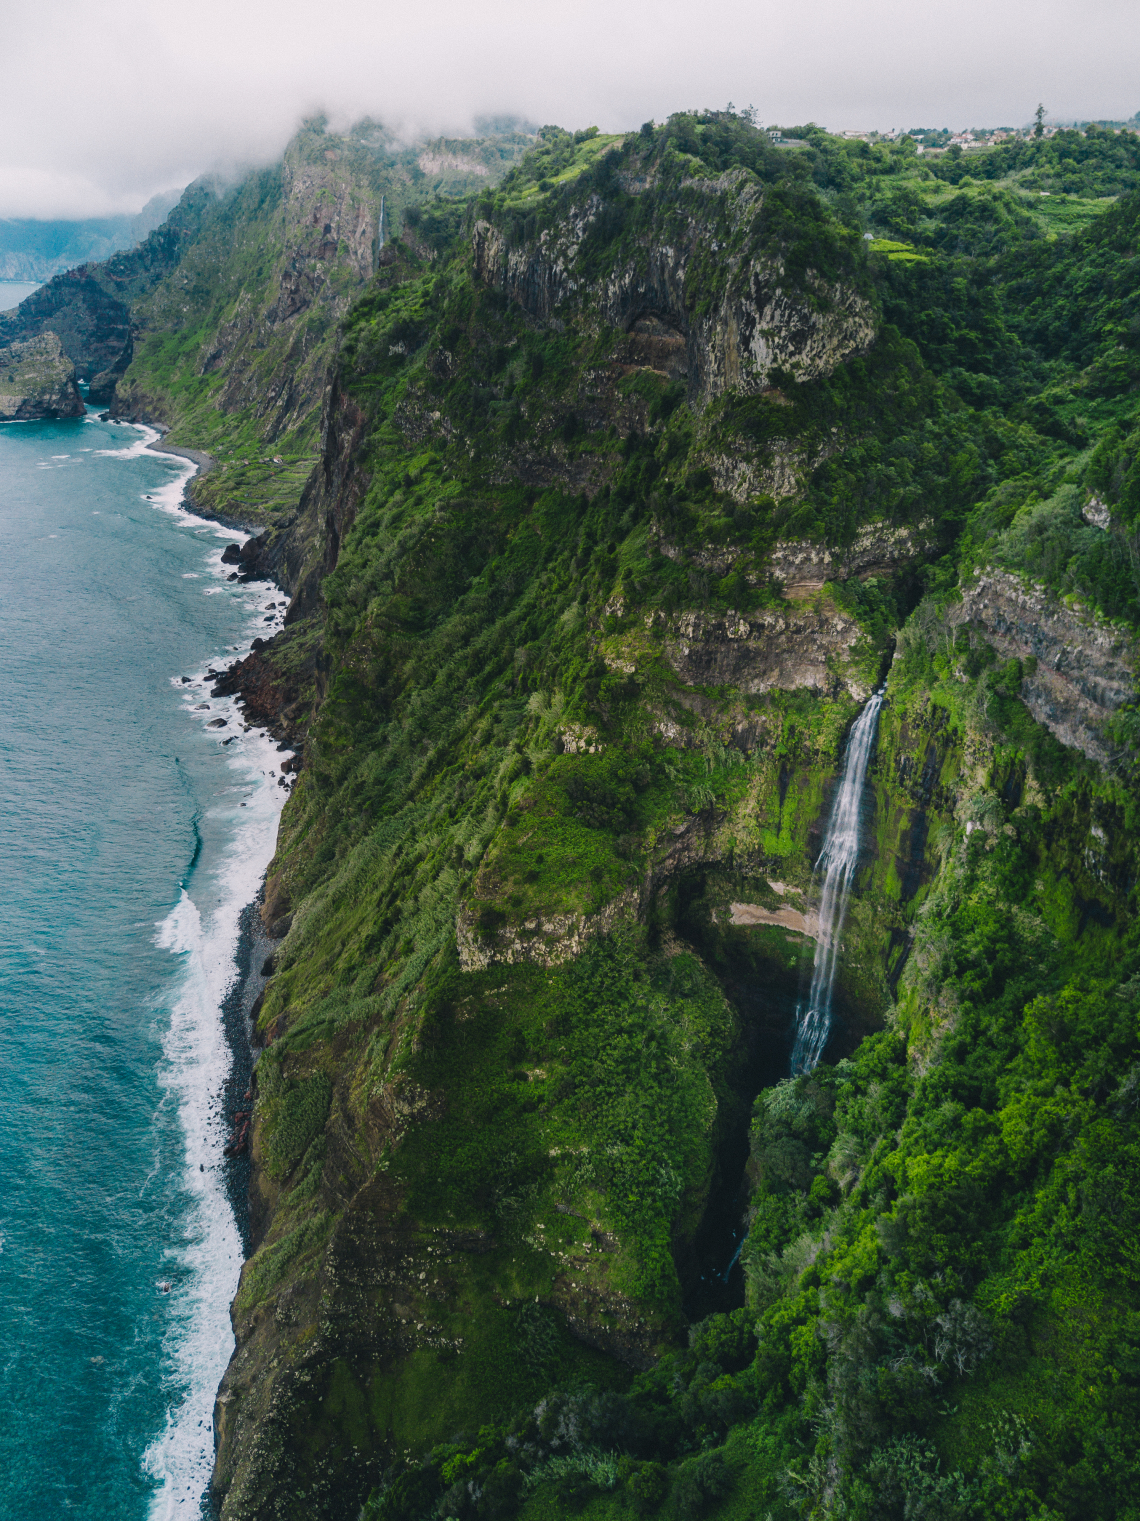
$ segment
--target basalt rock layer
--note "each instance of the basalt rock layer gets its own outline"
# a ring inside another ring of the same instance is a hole
[[[1108,760],[1112,748],[1103,731],[1107,720],[1135,695],[1137,660],[1136,638],[1130,631],[1109,625],[1087,607],[1065,603],[1042,586],[1030,584],[1008,572],[989,568],[964,588],[961,605],[951,615],[951,622],[975,628],[1005,658],[1018,658],[1027,666],[1021,687],[1028,710],[1061,741],[1100,763]]]

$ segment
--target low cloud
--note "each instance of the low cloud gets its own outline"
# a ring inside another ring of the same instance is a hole
[[[81,217],[137,210],[150,195],[208,171],[225,171],[276,157],[303,115],[324,109],[336,125],[370,114],[406,134],[467,133],[477,115],[514,112],[536,121],[620,130],[689,106],[755,105],[761,121],[791,125],[811,119],[834,129],[1021,124],[1041,99],[1054,117],[1129,117],[1140,105],[1132,62],[1140,44],[1140,9],[1129,0],[1085,0],[1078,19],[1070,0],[1000,6],[971,0],[947,8],[917,7],[909,0],[818,0],[810,9],[780,0],[659,0],[654,6],[597,0],[562,6],[423,0],[415,7],[384,0],[328,0],[320,7],[289,0],[188,0],[175,8],[148,0],[41,0],[5,22],[4,87],[0,94],[0,216]]]

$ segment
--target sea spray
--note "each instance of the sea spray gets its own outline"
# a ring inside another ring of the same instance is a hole
[[[222,1007],[235,982],[243,915],[256,897],[276,843],[277,823],[286,795],[276,776],[281,758],[267,732],[246,731],[235,699],[213,697],[211,679],[201,673],[187,682],[172,676],[187,716],[201,723],[225,717],[226,744],[237,744],[226,756],[233,783],[216,794],[210,810],[229,846],[206,876],[191,870],[176,907],[156,927],[155,944],[179,957],[182,966],[163,1044],[165,1061],[158,1080],[176,1107],[185,1144],[181,1189],[185,1201],[180,1239],[167,1247],[166,1256],[180,1289],[164,1341],[164,1386],[176,1394],[168,1405],[165,1429],[146,1451],[142,1466],[157,1486],[150,1510],[151,1521],[168,1521],[205,1496],[213,1466],[212,1403],[234,1345],[229,1313],[244,1255],[239,1227],[227,1192],[223,1149],[228,1129],[220,1101],[232,1060],[222,1021]],[[173,514],[182,525],[209,526],[187,509],[173,487],[148,498],[152,506]],[[246,635],[278,631],[280,613],[271,631],[264,628],[264,607],[250,605]],[[221,545],[210,549],[206,567],[223,583],[226,575]],[[227,530],[228,541],[248,537]],[[202,694],[210,696],[207,719]],[[206,596],[223,588],[202,588]]]
[[[824,876],[819,909],[818,937],[808,998],[799,1002],[796,1012],[796,1035],[791,1064],[793,1076],[812,1072],[824,1052],[832,1023],[832,1003],[842,933],[854,874],[859,861],[863,791],[886,687],[872,695],[850,732],[839,783],[815,874]]]
[[[246,806],[213,882],[190,886],[169,916],[156,927],[156,943],[181,958],[182,970],[164,1043],[165,1063],[159,1079],[178,1112],[186,1147],[181,1187],[186,1199],[181,1239],[167,1248],[170,1276],[180,1287],[164,1345],[164,1384],[179,1395],[169,1406],[165,1429],[146,1454],[144,1467],[159,1487],[150,1511],[154,1521],[176,1516],[182,1501],[199,1499],[208,1485],[213,1463],[212,1413],[214,1397],[234,1345],[228,1316],[243,1258],[240,1234],[226,1190],[223,1154],[227,1127],[218,1102],[231,1060],[221,1020],[221,1006],[233,982],[243,911],[256,895],[275,842],[276,824],[284,796],[269,774],[270,741],[250,744],[232,762]],[[212,904],[205,916],[198,910],[193,891]]]

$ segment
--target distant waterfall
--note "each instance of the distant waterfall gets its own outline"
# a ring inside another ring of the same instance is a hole
[[[862,794],[886,687],[872,695],[850,732],[839,786],[833,803],[822,850],[814,871],[824,876],[819,912],[818,938],[808,999],[797,1004],[796,1016],[797,1029],[791,1064],[792,1075],[811,1073],[823,1054],[832,1023],[832,1001],[842,933],[853,876],[859,860]]]

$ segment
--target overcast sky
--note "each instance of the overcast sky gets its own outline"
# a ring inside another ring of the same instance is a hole
[[[1027,122],[1040,99],[1054,117],[1127,118],[1140,109],[1140,4],[1135,0],[927,0],[437,0],[13,0],[6,1],[0,26],[0,216],[83,217],[137,210],[150,195],[207,171],[276,157],[301,116],[322,108],[339,124],[366,114],[414,131],[465,133],[477,113],[515,112],[538,122],[621,130],[690,106],[755,105],[761,122],[789,126],[811,119],[831,129],[1020,124]]]

